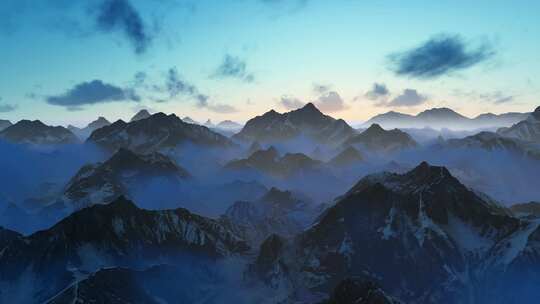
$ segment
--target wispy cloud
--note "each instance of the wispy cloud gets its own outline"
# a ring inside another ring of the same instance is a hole
[[[499,104],[514,102],[516,95],[510,94],[505,93],[501,91],[497,91],[485,93],[480,93],[474,90],[470,91],[454,90],[451,94],[460,98],[464,98],[468,99],[472,101],[477,101],[486,102],[498,105]]]
[[[174,98],[180,95],[183,95],[193,99],[196,101],[196,106],[200,108],[204,108],[217,113],[231,113],[239,111],[234,107],[230,105],[218,103],[209,103],[210,98],[209,95],[200,92],[198,88],[194,85],[182,79],[179,74],[177,69],[174,67],[168,70],[166,80],[165,86],[165,90],[168,94],[170,98]]]
[[[456,71],[466,69],[487,60],[495,54],[494,48],[487,42],[483,42],[476,46],[472,46],[466,42],[458,35],[440,35],[432,38],[412,49],[402,52],[392,54],[388,56],[391,68],[396,75],[405,76],[422,79],[430,79],[449,74]]]
[[[238,57],[227,54],[224,58],[222,62],[211,76],[215,78],[235,78],[249,83],[255,80],[255,75],[247,70],[247,65],[246,61]]]

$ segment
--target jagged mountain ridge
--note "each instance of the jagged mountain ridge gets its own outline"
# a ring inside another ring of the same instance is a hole
[[[147,178],[156,177],[163,177],[179,183],[184,180],[190,177],[189,173],[163,154],[155,152],[147,155],[139,155],[121,147],[119,150],[106,161],[102,163],[92,164],[82,167],[72,179],[66,185],[64,193],[65,203],[71,207],[79,208],[98,203],[108,203],[120,196],[128,194],[128,188],[130,183]]]
[[[331,165],[331,166],[344,167],[353,165],[360,162],[364,161],[364,157],[362,155],[358,150],[351,146],[349,146],[346,148],[334,157],[327,163]]]
[[[533,113],[526,119],[517,123],[508,128],[502,128],[496,131],[497,133],[503,136],[517,139],[530,142],[540,143],[540,107],[537,107]]]
[[[370,127],[361,133],[350,137],[345,143],[345,145],[358,145],[370,151],[387,152],[392,152],[404,149],[417,147],[418,145],[410,135],[398,129],[388,130],[384,130],[379,124],[372,124]]]
[[[453,148],[464,148],[471,149],[469,148],[481,149],[491,151],[504,151],[518,155],[529,157],[535,159],[540,159],[540,150],[536,144],[523,141],[516,138],[506,137],[493,132],[484,131],[473,135],[462,138],[449,139],[438,144],[442,149]]]
[[[148,153],[178,148],[181,144],[188,144],[199,145],[209,147],[230,147],[234,144],[224,136],[214,132],[203,126],[186,123],[173,114],[167,115],[163,113],[156,113],[145,119],[135,121],[127,123],[120,120],[108,126],[99,129],[93,132],[88,139],[87,142],[95,144],[110,151],[115,151],[120,148],[126,148],[138,153]]]
[[[33,296],[34,301],[44,301],[53,296],[71,284],[77,272],[86,271],[92,272],[104,267],[146,265],[178,258],[184,255],[192,255],[202,258],[216,259],[245,252],[249,249],[245,241],[217,221],[193,214],[185,209],[154,211],[139,209],[132,202],[121,197],[109,205],[97,205],[77,211],[50,228],[10,242],[2,251],[0,258],[0,282],[15,282],[26,275],[34,277],[37,287]]]
[[[274,187],[256,201],[237,201],[230,207],[226,211],[221,220],[227,222],[247,240],[252,244],[257,246],[271,234],[279,234],[283,236],[293,236],[301,231],[317,216],[319,211],[307,197],[288,191],[282,191]]]
[[[78,138],[70,131],[66,128],[59,126],[48,126],[38,120],[31,121],[29,120],[22,120],[8,127],[0,132],[0,138],[10,142],[26,144],[43,145],[70,144],[79,142]]]
[[[150,112],[148,110],[144,109],[142,109],[133,116],[130,120],[130,122],[132,122],[140,120],[145,119],[151,116]]]
[[[416,115],[406,114],[392,111],[377,115],[373,117],[363,124],[365,127],[375,123],[379,124],[385,128],[425,128],[444,129],[444,128],[456,130],[467,129],[497,128],[512,125],[526,118],[530,113],[505,113],[498,115],[490,113],[481,114],[473,118],[469,118],[454,111],[448,108],[434,108],[423,111]]]
[[[86,127],[82,128],[80,128],[70,125],[67,128],[79,138],[79,139],[84,140],[89,137],[92,132],[102,127],[110,125],[110,122],[106,119],[105,118],[100,116],[95,120],[89,123]]]
[[[312,159],[304,154],[300,153],[287,153],[282,156],[279,153],[274,147],[270,147],[265,150],[258,150],[245,159],[235,160],[231,161],[225,165],[225,169],[236,171],[248,171],[253,170],[267,174],[271,176],[282,178],[287,177],[304,172],[312,171],[320,169],[323,163],[317,160]]]
[[[328,293],[344,277],[369,275],[380,279],[383,289],[408,303],[455,303],[470,299],[475,303],[496,299],[497,292],[485,293],[481,287],[509,282],[515,278],[502,276],[507,271],[513,271],[523,264],[533,268],[532,273],[540,273],[540,264],[535,258],[540,250],[536,240],[540,234],[537,222],[525,221],[514,217],[510,211],[464,186],[443,167],[434,167],[424,163],[403,175],[387,173],[369,176],[363,179],[321,216],[317,223],[294,239],[288,240],[274,237],[262,243],[260,255],[268,257],[255,263],[252,270],[272,286],[302,286],[313,291]],[[273,253],[265,252],[264,246],[273,248]],[[396,271],[402,275],[395,276]]]
[[[281,114],[273,110],[249,120],[239,133],[235,134],[233,138],[240,141],[249,142],[257,141],[262,143],[287,141],[301,136],[305,136],[310,139],[318,142],[330,144],[337,144],[341,143],[350,136],[356,132],[342,119],[337,120],[320,112],[313,103],[308,103],[303,107],[296,110]]]

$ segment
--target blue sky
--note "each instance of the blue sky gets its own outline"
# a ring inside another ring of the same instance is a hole
[[[100,115],[112,120],[131,117],[137,110],[143,108],[186,116],[202,121],[230,119],[242,121],[273,108],[280,111],[312,101],[319,105],[326,113],[352,121],[362,121],[376,114],[392,110],[414,114],[428,107],[447,106],[471,117],[483,112],[531,111],[539,105],[540,75],[540,1],[418,1],[404,1],[318,0],[231,0],[227,1],[137,0],[3,0],[0,5],[0,118],[16,121],[23,118],[38,119],[55,124],[84,124]]]

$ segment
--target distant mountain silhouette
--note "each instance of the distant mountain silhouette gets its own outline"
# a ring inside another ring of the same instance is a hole
[[[398,129],[388,130],[384,130],[379,124],[374,124],[361,133],[351,137],[344,143],[347,145],[359,145],[371,151],[379,151],[390,152],[403,149],[416,147],[418,144],[414,141],[410,135]]]
[[[0,139],[4,139],[11,142],[18,143],[42,145],[66,144],[76,143],[79,142],[78,138],[70,131],[64,127],[58,126],[55,127],[46,125],[38,120],[31,121],[29,120],[21,120],[15,124],[1,131],[0,132]]]
[[[79,128],[71,125],[68,126],[68,129],[76,135],[82,140],[86,140],[90,135],[92,132],[102,127],[110,125],[110,122],[106,119],[105,118],[100,116],[100,117],[83,128]]]
[[[449,108],[432,108],[424,111],[416,115],[405,114],[392,111],[374,116],[363,125],[368,126],[375,123],[379,124],[385,128],[427,128],[441,129],[445,128],[455,130],[471,129],[490,128],[509,126],[526,118],[529,113],[506,113],[498,115],[490,113],[482,114],[474,118],[469,118],[462,115]]]
[[[361,162],[365,159],[364,158],[360,152],[352,146],[348,146],[347,148],[342,151],[328,162],[330,165],[340,167],[344,167],[356,164],[357,163]]]
[[[151,116],[151,115],[148,110],[144,109],[142,109],[133,116],[130,120],[130,122],[132,122],[140,120],[145,119]]]
[[[229,139],[202,126],[183,122],[180,118],[173,114],[167,115],[163,113],[156,113],[145,119],[135,121],[127,123],[123,121],[119,120],[108,126],[98,129],[91,134],[87,141],[111,151],[115,151],[120,148],[126,148],[138,153],[149,153],[177,148],[183,144],[191,144],[204,146],[223,147],[231,147],[233,144]]]
[[[473,148],[482,149],[490,151],[497,151],[495,150],[506,151],[518,155],[530,157],[536,159],[540,159],[540,149],[536,143],[529,143],[516,138],[506,137],[494,132],[490,132],[484,131],[468,137],[462,138],[449,139],[439,144],[441,147],[446,148],[450,147],[455,148]]]
[[[234,160],[226,164],[225,168],[229,170],[246,171],[253,170],[276,177],[290,177],[292,175],[319,169],[323,164],[321,161],[314,160],[302,153],[287,153],[282,156],[279,153],[273,146],[265,150],[260,150],[255,152],[246,159]]]
[[[308,103],[302,108],[282,114],[272,110],[260,116],[258,116],[248,121],[240,132],[232,137],[235,139],[247,142],[258,141],[262,143],[267,142],[277,142],[289,140],[302,136],[309,138],[318,142],[330,144],[337,144],[341,143],[347,138],[355,133],[354,129],[347,124],[344,120],[337,120],[320,112],[313,103]]]
[[[240,130],[242,127],[242,125],[233,121],[229,120],[225,120],[223,121],[222,121],[216,125],[216,128],[226,129],[233,130]]]

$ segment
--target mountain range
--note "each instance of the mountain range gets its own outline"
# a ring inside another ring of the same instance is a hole
[[[281,156],[275,147],[270,147],[265,150],[259,150],[250,155],[248,158],[231,161],[225,165],[225,169],[236,171],[243,171],[245,172],[254,170],[260,172],[276,177],[281,178],[289,177],[294,174],[302,174],[302,172],[306,172],[318,170],[323,164],[321,161],[315,160],[304,154],[300,153],[287,153]]]
[[[108,203],[120,196],[129,194],[129,189],[144,182],[145,180],[154,177],[166,178],[174,182],[178,183],[190,177],[189,173],[167,157],[157,152],[146,155],[139,155],[121,147],[116,153],[103,163],[91,164],[82,167],[72,179],[68,183],[63,194],[62,201],[70,207],[76,209],[100,203]]]
[[[281,114],[273,110],[249,120],[245,125],[240,132],[234,135],[232,139],[250,143],[254,141],[262,143],[272,143],[293,140],[300,137],[305,137],[316,142],[331,144],[339,144],[343,142],[350,136],[354,134],[355,130],[351,127],[342,119],[337,120],[320,112],[313,103],[308,103],[302,108],[289,112]]]
[[[276,289],[285,288],[293,290],[293,294],[301,294],[300,286],[307,292],[330,294],[332,289],[344,278],[355,277],[378,280],[385,291],[407,303],[505,303],[509,301],[526,302],[539,293],[526,280],[537,282],[540,271],[538,238],[540,234],[539,222],[524,220],[513,216],[511,211],[499,205],[487,197],[467,188],[451,175],[446,168],[423,163],[405,174],[384,173],[365,177],[322,214],[313,226],[293,238],[271,236],[261,246],[259,256],[250,269],[252,273]]]
[[[79,139],[70,131],[66,128],[59,126],[48,126],[38,120],[31,121],[29,120],[22,120],[0,131],[0,138],[10,142],[16,143],[40,145],[71,144],[79,142]]]
[[[211,147],[229,147],[234,144],[224,136],[214,132],[203,126],[186,123],[173,114],[167,115],[163,113],[156,113],[147,118],[127,123],[121,120],[119,120],[108,126],[103,127],[93,132],[86,141],[110,151],[115,151],[120,148],[126,148],[139,153],[148,153],[166,150],[173,150],[183,144],[201,145]]]
[[[353,136],[346,140],[345,145],[358,145],[365,149],[372,151],[385,152],[390,152],[415,147],[419,145],[414,141],[410,135],[398,129],[388,130],[384,130],[379,124],[372,124],[370,127],[361,133]]]
[[[137,208],[130,200],[120,197],[109,205],[97,205],[75,212],[48,229],[25,237],[8,235],[9,240],[4,243],[0,257],[0,284],[20,279],[31,278],[35,285],[24,285],[17,287],[27,289],[26,297],[38,302],[45,302],[80,280],[84,273],[93,272],[106,267],[117,266],[131,267],[155,264],[157,262],[173,261],[184,256],[194,255],[202,259],[216,259],[245,252],[250,248],[246,243],[226,227],[214,220],[193,214],[185,209],[150,211]],[[8,288],[1,288],[0,297],[12,291]]]
[[[505,113],[498,115],[490,113],[485,113],[473,118],[469,118],[454,111],[448,108],[432,108],[424,111],[416,115],[411,115],[392,111],[374,116],[362,125],[367,126],[375,123],[380,125],[385,128],[426,128],[443,129],[443,128],[455,130],[499,128],[509,126],[527,118],[530,113]]]

